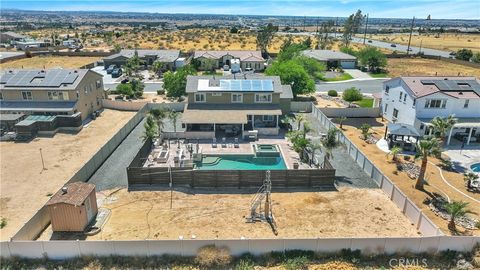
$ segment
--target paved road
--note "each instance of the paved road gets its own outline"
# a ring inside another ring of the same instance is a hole
[[[107,159],[88,181],[88,182],[96,185],[96,190],[101,191],[118,187],[126,187],[128,183],[127,178],[126,169],[142,146],[144,144],[140,138],[144,130],[144,121],[141,121],[115,150]]]
[[[330,90],[335,90],[338,92],[342,92],[346,89],[353,87],[361,90],[361,92],[371,94],[382,91],[383,83],[387,79],[377,79],[373,80],[362,80],[345,82],[333,83],[322,83],[316,84],[316,92],[326,92]]]

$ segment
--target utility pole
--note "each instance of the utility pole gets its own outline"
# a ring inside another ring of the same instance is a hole
[[[316,33],[318,36],[319,30],[319,20],[317,17],[316,22]]]
[[[419,53],[420,55],[421,53],[422,47],[423,39],[422,39],[420,44]]]
[[[365,46],[366,38],[368,24],[368,20],[369,16],[367,12],[366,18],[366,22],[365,26],[364,35],[363,43]]]
[[[415,17],[413,17],[411,25],[410,33],[409,38],[407,50],[407,55],[409,54],[410,50],[411,41],[413,30],[414,25]]]
[[[335,27],[334,32],[334,38],[338,37],[337,36],[337,32],[338,22],[338,17],[336,17]]]

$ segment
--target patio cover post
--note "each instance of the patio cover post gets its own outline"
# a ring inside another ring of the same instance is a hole
[[[276,115],[276,128],[280,127],[279,126],[279,117],[280,116]]]
[[[447,142],[447,147],[449,145],[451,140],[451,136],[453,132],[453,126],[450,130]]]
[[[473,130],[473,128],[470,128],[470,129],[467,141],[467,145],[471,144],[470,143],[471,138]]]

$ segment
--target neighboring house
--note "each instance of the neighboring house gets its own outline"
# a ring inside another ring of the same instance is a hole
[[[17,129],[26,132],[30,131],[32,137],[38,132],[55,133],[59,127],[70,128],[76,130],[81,127],[82,121],[88,118],[94,112],[102,108],[102,100],[104,96],[104,89],[101,75],[87,69],[68,70],[64,69],[52,69],[48,70],[6,70],[0,74],[0,113],[4,114],[21,113],[29,115],[26,119],[16,124]]]
[[[38,48],[51,46],[49,41],[45,41],[30,39],[23,39],[23,40],[15,42],[15,47],[20,50],[25,50],[31,48]]]
[[[245,137],[254,137],[258,134],[265,135],[278,135],[280,117],[290,112],[290,102],[293,97],[290,85],[282,85],[278,76],[250,76],[244,75],[240,78],[231,76],[216,77],[212,76],[187,76],[186,92],[188,96],[182,119],[185,138],[209,138],[234,136]]]
[[[21,41],[27,39],[27,36],[22,35],[14,32],[0,32],[0,43],[8,43],[14,45],[16,42]]]
[[[176,63],[180,56],[180,50],[121,50],[120,52],[109,56],[103,59],[105,68],[111,65],[116,65],[118,68],[126,64],[127,60],[132,58],[136,51],[145,68],[152,65],[155,62],[159,62],[164,63],[164,70],[173,70],[177,68]]]
[[[452,136],[460,140],[467,140],[467,144],[474,141],[480,141],[480,81],[474,77],[397,77],[385,82],[383,88],[383,95],[381,104],[384,117],[390,122],[396,123],[400,123],[414,126],[421,135],[427,135],[432,134],[432,128],[430,122],[435,116],[446,117],[453,115],[458,119],[457,123],[448,135],[447,144],[449,144]]]
[[[52,231],[57,232],[69,231],[70,232],[80,232],[84,231],[88,224],[94,219],[97,214],[98,210],[95,191],[95,185],[83,182],[73,182],[65,186],[52,196],[46,204],[51,220]]]
[[[328,69],[333,68],[340,67],[344,69],[352,69],[356,67],[357,63],[357,57],[342,52],[330,50],[306,50],[302,52],[305,56],[313,58],[319,61],[325,63]]]
[[[214,64],[213,67],[216,68],[221,68],[225,65],[231,66],[232,59],[238,59],[240,62],[240,68],[245,71],[248,67],[256,71],[261,71],[265,69],[265,60],[262,56],[260,51],[235,51],[195,51],[193,59],[200,62],[199,68],[204,70],[210,68],[212,60]]]

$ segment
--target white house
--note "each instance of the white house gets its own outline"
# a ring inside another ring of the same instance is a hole
[[[458,120],[457,123],[448,135],[447,143],[448,145],[453,137],[459,140],[466,140],[468,145],[471,142],[480,142],[480,81],[474,77],[398,77],[387,81],[383,84],[382,100],[381,104],[383,115],[389,122],[407,124],[415,127],[420,134],[427,135],[431,134],[432,130],[430,122],[435,116],[446,117],[453,114]]]

